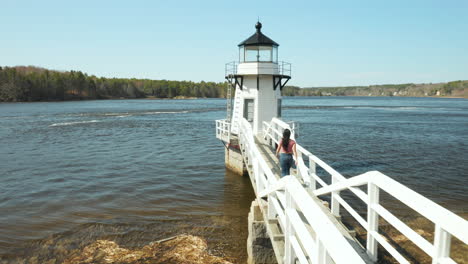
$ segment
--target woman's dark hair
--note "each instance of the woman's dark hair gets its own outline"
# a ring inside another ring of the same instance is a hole
[[[287,152],[288,147],[291,133],[292,132],[288,129],[286,129],[283,131],[282,146],[285,152]]]

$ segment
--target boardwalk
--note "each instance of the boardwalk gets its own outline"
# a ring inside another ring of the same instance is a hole
[[[260,221],[264,221],[278,263],[372,263],[379,259],[377,248],[380,246],[399,263],[411,263],[378,231],[381,217],[433,259],[431,263],[456,263],[450,256],[451,238],[455,235],[463,244],[468,244],[468,222],[442,207],[377,171],[368,172],[351,178],[346,178],[298,144],[298,168],[292,172],[292,175],[281,178],[277,159],[274,154],[274,146],[278,143],[283,130],[288,128],[294,131],[294,127],[274,117],[270,123],[264,122],[262,133],[254,135],[250,123],[243,118],[238,125],[238,135],[231,134],[230,125],[226,120],[217,120],[217,137],[227,144],[234,142],[238,143],[246,167],[256,195],[256,203],[259,209]],[[435,224],[434,241],[427,240],[392,214],[379,203],[380,190],[384,191],[423,216]],[[345,209],[367,232],[366,245],[361,245],[341,223],[340,209]],[[362,217],[339,192],[347,189],[367,205],[367,216]],[[331,184],[327,184],[323,177],[315,174],[318,166],[328,174]],[[326,195],[330,196],[330,204],[326,203],[320,198]]]
[[[268,212],[268,203],[266,199],[258,199],[257,203],[261,209],[263,219],[267,219],[267,230],[272,240],[272,244],[278,263],[282,263],[284,256],[284,233],[279,221],[276,219],[268,219]],[[351,232],[339,221],[328,212],[327,203],[317,198],[309,189],[305,188],[314,203],[317,204],[320,209],[330,222],[337,228],[339,232],[350,244],[367,263],[372,263],[365,253],[365,251],[354,237],[350,235]],[[255,142],[260,154],[262,158],[271,169],[274,176],[278,182],[281,178],[281,172],[278,159],[273,148],[264,142],[264,138],[255,137]],[[297,216],[299,216],[298,220],[302,222],[307,230],[302,230],[309,233],[316,239],[316,235],[313,229],[308,223],[301,211],[296,210]],[[297,170],[292,170],[292,176],[303,185],[305,184],[301,179],[297,177]],[[279,200],[284,200],[285,195],[284,190],[279,190],[276,194],[280,197]],[[254,177],[250,177],[255,193],[259,194],[255,188],[256,185]],[[249,176],[254,174],[252,166],[247,166]],[[241,148],[244,153],[246,148]]]

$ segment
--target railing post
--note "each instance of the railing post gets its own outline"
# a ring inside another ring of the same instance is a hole
[[[231,143],[230,142],[231,136],[231,129],[230,128],[231,124],[229,123],[227,123],[227,131],[228,135],[227,142]]]
[[[301,173],[300,167],[298,166],[300,166],[300,162],[299,161],[302,157],[302,153],[298,150],[296,150],[297,154],[297,158],[296,160],[293,154],[293,161],[295,162],[296,166],[296,175],[294,176],[301,178],[304,176]],[[292,175],[294,175],[293,173]]]
[[[268,219],[276,219],[276,212],[273,203],[273,199],[276,199],[276,197],[274,197],[275,193],[272,193],[268,195],[268,210],[267,215],[268,213]],[[268,178],[267,180],[267,184],[268,188],[274,184],[275,180],[272,178]]]
[[[451,234],[447,232],[443,229],[439,226],[441,225],[436,224],[435,229],[434,245],[434,249],[435,251],[433,255],[432,264],[438,264],[441,258],[449,257],[450,253],[451,239]]]
[[[275,138],[274,125],[272,121],[270,124],[269,134],[270,140],[270,144],[272,148],[275,148],[275,145],[274,136]]]
[[[253,157],[252,160],[252,166],[255,179],[256,187],[257,196],[261,191],[262,191],[260,181],[260,175],[261,169],[258,162],[256,157]]]
[[[340,193],[339,191],[334,191],[336,192],[332,192],[331,197],[331,212],[335,217],[339,217],[340,215],[340,205],[338,201],[334,196]],[[333,184],[337,182],[336,177],[333,175],[331,175],[332,181],[331,180],[332,184]]]
[[[274,199],[273,194],[269,194],[267,197],[268,201],[268,209],[267,213],[268,217],[268,220],[277,218],[274,210],[273,199]]]
[[[310,186],[309,186],[311,190],[316,190],[316,181],[313,175],[316,174],[316,164],[313,160],[311,156],[309,156],[309,172],[310,182]]]
[[[258,186],[260,191],[258,192],[265,190],[266,188],[266,187],[263,183],[262,179],[264,176],[264,172],[259,163],[257,158],[255,158],[255,162],[257,163],[257,174]]]
[[[315,242],[315,248],[314,252],[313,259],[312,263],[321,264],[325,264],[326,262],[326,250],[323,244],[320,240],[319,236],[317,234]]]
[[[284,234],[285,242],[284,263],[286,264],[290,264],[294,263],[294,257],[293,250],[290,237],[293,235],[292,232],[292,226],[288,211],[292,209],[292,198],[290,193],[287,187],[285,189],[285,196],[286,202],[284,210],[285,219],[286,223],[285,224],[286,226]]]
[[[291,133],[294,140],[296,139],[296,124],[297,123],[293,122],[291,124]]]
[[[372,182],[368,182],[368,193],[367,216],[367,221],[368,225],[367,232],[367,241],[366,245],[367,253],[373,261],[377,261],[378,257],[377,253],[378,245],[377,240],[373,237],[372,232],[378,233],[379,217],[377,213],[372,208],[374,204],[379,204],[379,187]]]
[[[276,132],[279,132],[278,124],[276,123],[274,123],[275,135],[274,133],[275,137],[275,141],[276,139],[279,143],[279,135],[276,134]]]

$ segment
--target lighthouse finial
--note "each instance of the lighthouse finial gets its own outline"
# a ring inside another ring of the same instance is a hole
[[[259,21],[258,21],[255,26],[255,27],[257,31],[258,34],[261,30],[262,26],[262,25]]]

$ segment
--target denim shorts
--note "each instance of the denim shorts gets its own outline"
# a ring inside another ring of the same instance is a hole
[[[280,158],[281,176],[282,177],[289,175],[290,175],[290,167],[295,168],[295,163],[292,154],[280,153]]]

